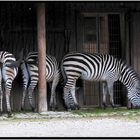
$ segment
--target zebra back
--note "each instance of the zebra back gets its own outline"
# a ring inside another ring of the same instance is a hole
[[[55,74],[58,73],[59,69],[57,61],[55,57],[51,55],[48,55],[47,53],[46,58],[46,71],[47,73],[45,74],[49,76],[47,76],[48,78],[47,77],[48,80],[52,79]],[[38,52],[30,52],[27,56],[25,60],[25,62],[27,65],[30,64],[30,68],[28,68],[32,71],[33,70],[38,71]],[[35,69],[32,68],[34,67]]]
[[[14,55],[13,54],[6,51],[0,51],[0,65],[1,69],[5,69],[7,72],[8,76],[12,78],[13,80],[17,74],[18,70],[18,67],[9,67],[8,65],[16,61],[16,59]],[[4,77],[3,76],[4,80],[6,75],[5,74],[3,75]]]

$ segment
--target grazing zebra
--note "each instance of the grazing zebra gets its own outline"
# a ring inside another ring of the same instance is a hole
[[[17,74],[18,70],[18,68],[16,67],[12,67],[12,68],[7,65],[11,64],[13,62],[17,61],[16,60],[13,54],[10,53],[5,51],[0,51],[0,112],[2,115],[3,109],[3,98],[4,94],[2,94],[5,93],[6,101],[7,110],[8,116],[11,116],[12,115],[10,101],[10,94],[12,87],[13,80],[14,80]],[[4,88],[4,92],[3,92],[3,88]]]
[[[29,102],[33,111],[34,111],[35,107],[33,104],[32,95],[35,88],[38,82],[38,53],[36,52],[30,52],[26,58],[26,59],[23,60],[20,67],[21,67],[22,72],[23,84],[23,88],[22,105],[22,109],[24,109],[24,106],[26,93],[28,93]],[[51,108],[55,108],[56,106],[56,94],[55,89],[56,91],[56,87],[58,84],[60,75],[58,67],[58,64],[55,58],[56,57],[54,57],[50,55],[46,55],[46,79],[48,83],[52,82],[51,91],[50,106]]]
[[[63,61],[62,59],[61,69],[63,76],[65,80],[64,93],[64,97],[65,103],[68,109],[76,109],[78,108],[78,104],[75,95],[75,84],[78,78],[81,78],[82,80],[93,81],[103,81],[103,102],[104,108],[106,105],[106,101],[107,87],[110,97],[110,101],[112,106],[114,106],[113,95],[113,86],[114,82],[118,80],[123,83],[126,87],[128,91],[128,98],[132,104],[136,107],[136,106],[140,106],[140,79],[139,77],[133,69],[121,60],[119,60],[110,55],[84,53],[80,53],[76,52],[78,53],[70,53],[64,56]]]

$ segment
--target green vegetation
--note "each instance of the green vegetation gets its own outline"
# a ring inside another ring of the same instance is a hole
[[[76,114],[80,116],[87,117],[95,116],[96,117],[103,117],[101,116],[111,117],[112,115],[112,117],[116,116],[114,117],[121,116],[119,117],[125,116],[129,118],[140,117],[140,109],[127,109],[126,107],[124,108],[120,107],[122,108],[113,108],[115,109],[111,108],[105,108],[107,109],[98,108],[90,108],[86,109],[88,108],[83,109],[85,108],[78,110],[72,111],[73,114]]]
[[[73,118],[78,118],[91,117],[98,118],[96,117],[109,118],[120,118],[132,120],[140,120],[140,109],[128,109],[125,107],[114,108],[109,107],[105,109],[100,108],[96,107],[92,107],[94,108],[81,108],[80,110],[68,111],[50,111],[46,114],[43,114],[43,115],[36,112],[37,113],[34,113],[28,110],[19,112],[13,112],[13,113],[12,117],[8,118],[7,115],[8,114],[3,114],[0,118],[0,122],[4,120],[9,121],[13,121],[11,122],[18,121],[31,121],[29,122],[36,121],[47,121],[53,119]]]

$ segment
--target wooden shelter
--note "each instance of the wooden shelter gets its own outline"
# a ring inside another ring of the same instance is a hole
[[[72,2],[56,2],[51,1],[49,2],[45,2],[46,14],[46,40],[47,48],[46,52],[50,54],[55,56],[60,63],[62,59],[67,52],[76,51],[90,52],[105,53],[111,54],[118,58],[121,58],[127,61],[135,69],[138,74],[140,74],[140,64],[139,66],[140,58],[140,46],[139,48],[140,41],[139,37],[140,29],[140,2]],[[36,2],[0,2],[0,50],[4,50],[12,52],[18,59],[19,51],[23,48],[27,49],[27,53],[31,51],[37,51],[37,15]],[[100,106],[102,101],[102,87],[101,83],[95,82],[83,82],[83,84],[77,93],[78,102],[79,102],[81,106]],[[12,102],[14,110],[20,110],[21,103],[20,103],[22,92],[22,82],[21,75],[20,71],[14,83],[12,93]],[[127,93],[124,86],[122,86],[120,82],[116,82],[114,86],[114,93],[115,104],[119,106],[127,106],[127,99],[126,97]],[[62,91],[58,91],[57,96],[60,109],[63,107]],[[48,94],[47,100],[49,97],[49,91]],[[28,101],[27,103],[27,109],[28,107]]]

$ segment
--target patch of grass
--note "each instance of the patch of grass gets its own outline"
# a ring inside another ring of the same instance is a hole
[[[57,114],[51,113],[53,114],[47,114],[43,115],[36,113],[34,113],[29,110],[22,112],[24,111],[18,112],[20,111],[14,112],[13,111],[13,116],[11,118],[7,118],[7,114],[5,114],[0,117],[0,121],[4,121],[2,120],[9,121],[13,121],[11,122],[18,121],[30,121],[28,122],[37,121],[47,121],[53,119],[74,118],[83,117],[99,117],[116,118],[126,118],[130,120],[135,120],[139,121],[140,119],[140,109],[127,109],[126,107],[122,107],[114,108],[109,107],[105,109],[99,108],[100,107],[95,107],[93,108],[81,108],[80,110],[76,110],[72,111],[65,116],[55,113]],[[57,115],[59,116],[56,116]]]
[[[32,113],[30,112],[34,113],[31,109],[28,109],[21,111],[22,110],[16,111],[11,112],[14,114],[18,114],[25,113],[23,114],[28,113]]]
[[[115,109],[111,108],[105,108],[107,109],[98,108],[91,108],[83,109],[72,111],[73,114],[76,114],[82,116],[88,116],[86,117],[93,116],[128,116],[129,118],[136,116],[140,116],[140,109],[130,109],[124,108],[120,107],[122,108],[113,108]]]

